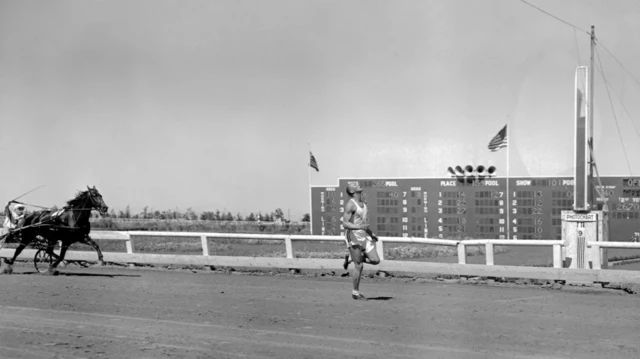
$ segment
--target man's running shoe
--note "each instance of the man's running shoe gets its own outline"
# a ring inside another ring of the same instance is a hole
[[[357,294],[352,294],[352,298],[355,300],[366,300],[366,297],[359,293],[359,294],[355,295]]]
[[[349,263],[349,255],[348,253],[345,257],[343,265],[344,270],[347,270]]]

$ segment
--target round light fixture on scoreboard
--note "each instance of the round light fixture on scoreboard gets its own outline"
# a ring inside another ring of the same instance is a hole
[[[496,170],[495,166],[491,166],[487,168],[485,168],[485,167],[481,165],[476,168],[476,171],[479,175],[479,179],[491,178],[495,172]]]
[[[489,166],[488,168],[483,165],[479,165],[475,167],[471,165],[467,165],[463,168],[459,165],[454,168],[450,166],[447,169],[449,176],[454,177],[462,184],[466,183],[468,184],[472,184],[476,181],[482,181],[493,176],[496,170],[496,166]]]
[[[451,176],[463,176],[474,175],[491,176],[496,172],[496,167],[492,166],[486,167],[482,165],[479,165],[474,168],[472,165],[467,165],[463,168],[459,165],[454,168],[450,166],[446,169]]]

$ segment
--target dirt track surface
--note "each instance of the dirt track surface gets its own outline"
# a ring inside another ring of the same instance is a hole
[[[364,279],[360,290],[375,300],[355,301],[350,298],[350,278],[304,277],[207,273],[202,272],[108,268],[67,268],[57,277],[38,276],[29,267],[16,267],[13,275],[0,275],[0,358],[501,358],[639,358],[640,297],[617,292],[594,290],[579,293],[559,290],[440,283],[410,283],[389,279]]]

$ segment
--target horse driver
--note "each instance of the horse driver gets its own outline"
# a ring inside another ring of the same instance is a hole
[[[25,206],[20,203],[16,204],[13,210],[11,208],[11,204],[15,202],[12,201],[7,203],[4,210],[5,219],[3,225],[3,232],[6,233],[23,226],[25,218],[25,212],[24,214]]]
[[[24,223],[25,217],[24,212],[25,206],[22,204],[17,204],[14,208],[14,210],[11,209],[11,204],[14,202],[8,202],[6,206],[4,211],[5,219],[3,225],[2,233],[2,237],[0,237],[0,249],[2,247],[9,237],[11,235],[5,235],[15,229],[21,227]]]
[[[347,185],[346,192],[350,198],[345,207],[342,223],[346,231],[346,239],[350,254],[345,257],[344,268],[347,269],[350,256],[354,264],[354,272],[352,298],[357,300],[366,299],[363,295],[359,293],[359,285],[364,265],[364,263],[375,265],[379,264],[380,260],[376,248],[375,243],[378,239],[369,228],[367,212],[367,207],[362,198],[362,189],[358,183],[352,182]]]

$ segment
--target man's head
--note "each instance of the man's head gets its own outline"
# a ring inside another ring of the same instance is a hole
[[[356,192],[357,193],[361,193],[363,190],[359,185],[357,182],[351,182],[347,185],[346,190],[347,194],[350,196],[354,196]]]
[[[25,210],[25,206],[22,204],[18,204],[15,206],[15,210],[19,213],[21,213]]]

